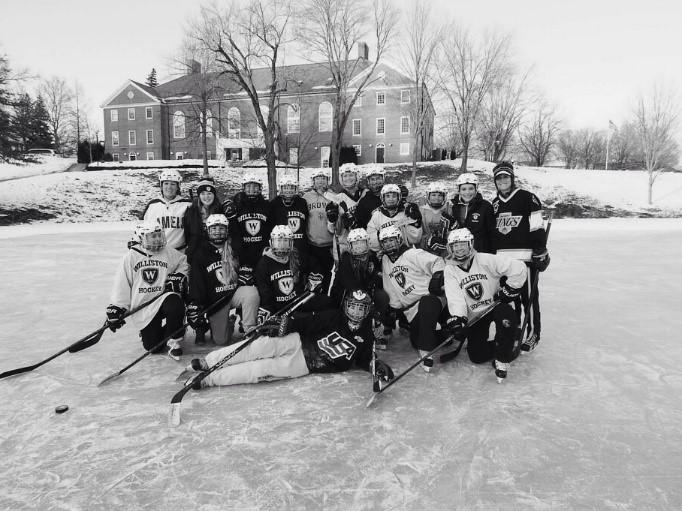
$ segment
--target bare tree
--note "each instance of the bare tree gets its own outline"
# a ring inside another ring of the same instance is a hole
[[[331,149],[332,183],[338,186],[340,156],[343,140],[343,133],[354,104],[357,99],[376,78],[373,73],[387,51],[398,22],[398,14],[390,0],[372,0],[371,14],[363,0],[308,0],[302,4],[303,14],[299,31],[302,41],[313,53],[323,56],[331,76],[331,86],[334,96]],[[374,62],[352,58],[351,52],[365,37],[368,31],[372,32],[376,54]]]
[[[455,116],[451,114],[446,114],[440,118],[439,124],[436,130],[437,146],[445,149],[449,158],[454,159],[458,158],[462,152],[460,133]]]
[[[679,117],[679,107],[674,90],[659,83],[654,85],[649,92],[640,94],[636,101],[635,114],[635,121],[641,144],[646,169],[648,173],[648,203],[652,204],[653,185],[661,170],[678,162],[679,149],[674,139]]]
[[[428,91],[434,90],[435,86],[433,65],[436,59],[436,51],[442,35],[442,28],[434,17],[431,4],[424,0],[413,0],[402,24],[403,41],[401,45],[401,68],[414,82],[417,97],[410,101],[410,128],[412,140],[412,165],[411,186],[416,187],[416,163],[421,149],[424,131],[429,128],[425,124],[433,115],[432,106]]]
[[[68,122],[69,118],[72,114],[72,103],[74,96],[73,92],[63,78],[54,76],[49,79],[43,80],[39,89],[41,95],[43,96],[49,117],[48,123],[51,129],[55,148],[57,152],[61,152],[63,144],[68,137]]]
[[[584,128],[576,131],[576,137],[578,153],[578,159],[582,164],[585,169],[594,168],[604,161],[603,156],[605,149],[605,139],[603,135],[590,128]]]
[[[254,111],[256,122],[262,132],[268,175],[268,185],[270,196],[274,198],[276,194],[276,147],[277,137],[276,116],[279,97],[286,88],[286,83],[278,75],[283,55],[281,51],[284,45],[290,41],[290,22],[292,15],[291,0],[251,0],[245,4],[237,0],[231,0],[225,8],[211,7],[202,8],[201,21],[195,36],[202,46],[213,53],[221,73],[239,86],[249,99]],[[256,68],[265,68],[269,77],[268,83],[257,83]]]
[[[510,41],[509,36],[496,34],[486,36],[479,41],[461,27],[453,24],[444,30],[449,36],[442,39],[441,48],[441,61],[438,67],[441,88],[449,103],[450,113],[456,117],[463,149],[461,171],[466,170],[472,134],[480,114],[482,102],[493,86],[495,82],[502,74],[506,64]]]
[[[549,105],[544,100],[540,99],[535,101],[537,106],[531,117],[527,123],[519,129],[519,142],[535,166],[543,166],[545,161],[556,141],[557,135],[559,131],[559,121],[556,116],[555,108]]]
[[[635,123],[631,122],[626,122],[619,128],[615,132],[612,136],[610,144],[611,161],[615,164],[615,168],[622,169],[642,161],[641,151],[641,147]]]
[[[558,136],[556,145],[559,154],[565,162],[565,168],[568,169],[574,168],[577,164],[579,151],[578,146],[578,141],[575,132],[571,130],[563,130]]]

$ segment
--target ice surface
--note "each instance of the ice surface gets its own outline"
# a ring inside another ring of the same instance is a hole
[[[182,385],[174,380],[183,366],[163,356],[150,356],[119,379],[100,389],[95,383],[143,353],[140,342],[129,324],[84,352],[63,355],[35,371],[0,381],[4,397],[0,403],[1,509],[267,509],[335,509],[524,510],[573,509],[664,510],[682,509],[682,346],[679,335],[682,277],[679,268],[682,220],[556,221],[549,242],[553,262],[541,279],[544,331],[538,350],[512,363],[507,381],[498,386],[491,366],[470,364],[465,353],[428,375],[417,369],[385,393],[369,410],[364,405],[372,390],[369,376],[359,370],[337,375],[315,375],[289,381],[192,392],[183,401],[183,422],[176,430],[166,427],[169,399]],[[102,325],[115,263],[123,254],[130,231],[28,233],[25,226],[21,236],[0,238],[1,325],[0,372],[41,360]],[[404,337],[395,340],[384,358],[399,371],[415,358]],[[68,403],[70,411],[56,416],[54,407]]]

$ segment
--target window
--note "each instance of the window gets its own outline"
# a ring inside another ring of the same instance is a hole
[[[128,120],[135,120],[135,108],[128,108]]]
[[[296,104],[290,104],[287,109],[287,132],[291,134],[300,132],[300,105]]]
[[[145,110],[145,118],[148,119],[153,119],[153,112],[152,107],[146,107]]]
[[[129,156],[129,161],[135,161],[137,160],[137,156],[136,153],[130,153]]]
[[[146,159],[149,160],[154,160],[154,152],[147,152],[146,155]]]
[[[362,102],[363,96],[361,93],[356,99],[355,104],[354,102],[354,107],[360,107],[362,106]]]
[[[385,105],[386,99],[385,92],[377,92],[376,95],[376,104],[379,105]]]
[[[136,132],[133,130],[129,131],[128,130],[129,138],[129,145],[136,145]]]
[[[321,167],[329,167],[330,159],[330,146],[322,146],[321,149]]]
[[[385,133],[385,119],[383,118],[377,118],[376,121],[376,134],[379,135],[384,135]]]
[[[115,147],[119,146],[119,131],[112,131],[111,136],[112,134],[112,146],[116,146]]]
[[[173,115],[173,138],[180,139],[185,138],[185,117],[184,113],[180,111],[176,111]]]
[[[206,115],[206,136],[209,137],[213,137],[213,117],[211,112],[207,110]]]
[[[355,136],[361,136],[361,119],[353,119],[352,122],[352,135]]]
[[[353,147],[355,151],[357,157],[360,157],[361,155],[361,145],[353,145]]]
[[[233,107],[228,110],[228,138],[239,139],[240,137],[240,112],[238,108]]]
[[[410,154],[409,143],[400,143],[400,154],[403,155],[408,155]]]
[[[111,122],[117,122],[118,120],[118,111],[117,109],[114,109],[110,110],[110,118]]]
[[[401,90],[401,104],[409,104],[410,102],[410,90]]]
[[[409,134],[410,132],[410,121],[409,116],[401,116],[401,125],[400,123],[401,129],[401,134]]]
[[[319,122],[319,132],[331,132],[332,130],[333,106],[328,102],[322,102],[319,106],[318,110]]]
[[[146,130],[146,142],[149,146],[150,145],[154,143],[154,131],[152,130]]]
[[[117,162],[120,161],[119,158],[119,153],[113,153],[113,161]]]
[[[297,147],[291,147],[293,148],[289,148],[289,164],[297,165],[298,164],[298,160],[299,148]]]

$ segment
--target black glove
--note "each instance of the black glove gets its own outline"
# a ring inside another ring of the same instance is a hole
[[[289,316],[285,314],[281,316],[275,315],[269,317],[261,328],[261,333],[266,336],[273,337],[277,337],[285,335],[287,333],[288,323]]]
[[[140,242],[136,240],[129,240],[127,243],[127,248],[130,249],[136,246],[140,246]]]
[[[446,246],[446,240],[442,237],[435,235],[431,235],[427,240],[426,246],[428,251],[437,254],[445,250]]]
[[[497,298],[503,303],[509,303],[517,299],[520,295],[520,289],[518,289],[511,287],[505,283],[501,288],[498,293]]]
[[[401,199],[400,197],[401,202],[406,203],[409,194],[409,190],[407,186],[403,184],[399,185],[399,186],[401,194]]]
[[[344,228],[348,230],[354,228],[356,224],[356,220],[354,214],[350,211],[346,211],[341,217],[342,223]]]
[[[548,251],[545,249],[534,249],[532,256],[532,265],[540,272],[545,271],[549,265],[550,261],[550,257]]]
[[[374,368],[375,374],[379,380],[387,383],[394,379],[394,373],[390,366],[386,363],[381,360],[376,359]]]
[[[410,202],[405,205],[405,215],[410,219],[416,221],[412,224],[417,228],[421,226],[422,217],[418,204]]]
[[[114,332],[125,324],[125,320],[123,318],[127,310],[112,304],[107,307],[106,312],[107,319],[106,326],[113,332]]]
[[[438,296],[442,296],[444,293],[443,287],[444,285],[444,275],[443,271],[437,271],[433,273],[433,274],[431,279],[429,283],[428,289],[429,293]]]
[[[468,320],[466,317],[460,316],[452,316],[445,322],[445,329],[448,333],[456,338],[456,339],[461,340],[466,337],[466,328]]]
[[[184,274],[180,273],[171,273],[166,277],[165,286],[165,292],[172,292],[181,294],[185,291],[187,283],[187,278]]]
[[[334,223],[338,222],[339,216],[339,205],[334,202],[329,202],[325,208],[326,215],[329,222]]]
[[[238,270],[238,285],[243,286],[252,286],[256,283],[253,275],[253,268],[246,266],[240,266]]]
[[[209,323],[207,318],[201,307],[195,303],[190,303],[186,309],[186,314],[189,325],[196,331],[207,331],[209,327]]]
[[[232,200],[228,199],[224,201],[222,205],[224,213],[227,219],[229,220],[235,217],[237,212],[236,205]]]
[[[322,282],[323,280],[323,275],[319,273],[310,273],[308,276],[308,281],[306,289],[315,293],[319,294],[323,292]]]

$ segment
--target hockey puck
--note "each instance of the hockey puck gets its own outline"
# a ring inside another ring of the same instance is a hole
[[[69,408],[68,405],[60,405],[55,408],[55,413],[59,414],[63,414],[64,412],[68,411]]]

